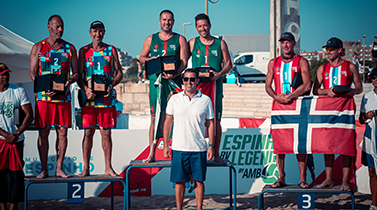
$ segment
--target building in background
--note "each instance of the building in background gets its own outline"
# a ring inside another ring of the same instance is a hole
[[[323,54],[323,52],[313,51],[306,51],[300,50],[300,55],[308,60],[309,62],[313,60],[320,60],[324,59]]]
[[[117,48],[119,60],[123,70],[126,66],[127,67],[131,66],[132,56],[129,56],[127,52],[121,51],[121,49],[119,48]]]

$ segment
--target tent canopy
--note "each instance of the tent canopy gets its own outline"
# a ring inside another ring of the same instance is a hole
[[[4,27],[4,26],[0,25],[0,62],[5,63],[12,71],[10,83],[22,83],[31,82],[29,75],[29,59],[30,53],[33,43],[16,34]]]

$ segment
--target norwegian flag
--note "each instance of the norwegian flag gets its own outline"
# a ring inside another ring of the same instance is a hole
[[[356,152],[355,143],[356,138],[355,127],[355,115],[356,106],[353,98],[347,97],[338,97],[332,98],[325,96],[312,96],[308,97],[299,97],[289,104],[283,104],[273,101],[271,116],[271,122],[272,126],[271,131],[273,139],[274,154],[310,154],[314,153],[327,154],[338,154],[355,156]]]

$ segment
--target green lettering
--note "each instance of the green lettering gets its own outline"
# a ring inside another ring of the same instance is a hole
[[[246,155],[245,164],[246,165],[252,165],[252,159],[253,151],[247,151]]]
[[[229,137],[230,138],[234,135],[225,135],[224,140],[223,146],[222,150],[230,150],[230,147],[226,147],[228,146],[226,145],[230,143]]]
[[[245,158],[244,155],[246,151],[240,151],[239,154],[238,161],[238,165],[244,165],[243,160]]]
[[[261,152],[262,151],[255,151],[254,154],[254,158],[253,156],[254,162],[253,160],[253,165],[258,165],[257,160],[259,159]]]
[[[244,135],[243,139],[242,150],[246,149],[245,148],[245,146],[246,144],[251,142],[252,136],[250,135]]]
[[[256,142],[254,150],[255,149],[262,149],[262,135],[258,134],[260,135],[254,135],[254,139]]]
[[[233,139],[233,143],[237,144],[236,145],[232,145],[232,149],[236,150],[240,149],[241,145],[241,141],[240,140],[242,139],[242,135],[235,135]]]

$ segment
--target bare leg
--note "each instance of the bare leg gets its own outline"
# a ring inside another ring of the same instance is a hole
[[[326,177],[324,181],[319,185],[318,184],[317,188],[321,188],[332,187],[333,185],[332,176],[333,178],[333,170],[334,158],[334,154],[324,154],[325,165],[325,169]]]
[[[60,177],[67,178],[71,176],[69,175],[67,175],[62,168],[66,151],[67,145],[67,128],[61,128],[61,127],[56,129],[56,133],[57,137],[56,142],[56,148],[57,162],[57,166],[55,176]]]
[[[182,210],[183,206],[183,203],[185,191],[185,182],[177,182],[175,186],[175,194],[176,200],[177,210]]]
[[[83,154],[84,166],[83,171],[77,176],[81,177],[88,176],[90,175],[89,169],[90,165],[89,165],[91,153],[91,151],[93,144],[93,137],[95,132],[95,128],[87,128],[89,129],[85,129],[84,134],[83,142],[82,144],[83,150]]]
[[[111,129],[100,129],[102,138],[102,147],[104,152],[105,164],[105,175],[112,176],[117,176],[117,175],[113,169],[111,164],[112,148]]]
[[[377,206],[377,177],[376,172],[374,168],[368,167],[369,174],[370,180],[370,187],[372,199],[372,205]]]
[[[154,133],[155,125],[155,116],[151,116],[151,122],[149,130],[149,141],[150,151],[149,155],[147,159],[143,160],[144,163],[148,163],[156,161],[155,160],[155,153],[157,140],[155,140],[155,131]]]
[[[343,172],[342,183],[341,190],[351,191],[351,189],[349,185],[349,176],[352,162],[352,158],[351,156],[343,155],[342,156],[343,168]]]
[[[220,159],[219,150],[220,144],[221,142],[222,128],[220,123],[216,122],[216,127],[215,144],[215,151],[214,158],[215,162],[222,162],[224,161],[221,157]]]
[[[196,201],[197,208],[198,210],[202,210],[204,194],[205,189],[204,184],[203,182],[195,181],[194,180],[195,184],[194,189]]]
[[[5,203],[0,203],[1,210],[7,210],[7,204]]]
[[[305,188],[309,188],[309,186],[306,181],[306,163],[307,155],[305,154],[297,154],[296,157],[298,161],[299,170],[300,174],[299,179],[300,187]]]
[[[10,203],[10,207],[9,210],[17,210],[18,208],[18,203]]]
[[[284,170],[285,164],[285,154],[277,154],[276,157],[277,164],[279,173],[279,177],[276,182],[271,185],[274,189],[275,188],[281,187],[281,186],[286,184],[285,181],[285,174]]]
[[[49,176],[48,171],[47,165],[48,155],[49,143],[48,139],[50,131],[50,128],[44,128],[39,130],[38,145],[38,147],[39,155],[42,167],[41,173],[38,176],[37,174],[37,178],[44,178]]]

